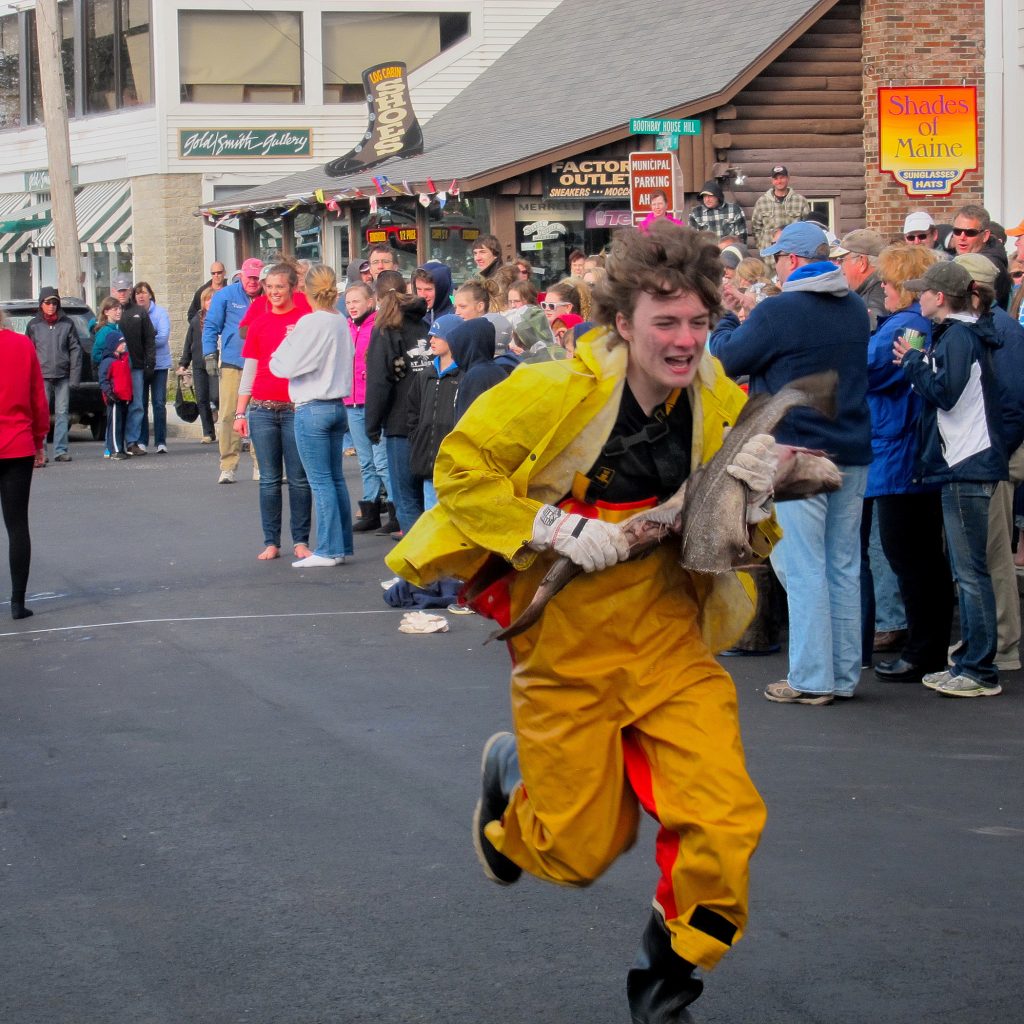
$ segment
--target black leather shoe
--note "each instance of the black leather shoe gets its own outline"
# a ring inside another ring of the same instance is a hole
[[[901,658],[892,661],[882,662],[875,666],[875,674],[880,681],[887,682],[896,682],[919,683],[927,670],[922,667],[915,665]]]
[[[517,751],[513,734],[499,731],[490,738],[484,748],[481,767],[481,797],[476,806],[473,818],[473,838],[476,854],[486,876],[499,885],[512,885],[521,877],[522,869],[516,864],[497,850],[486,836],[485,827],[488,822],[500,820],[506,809],[511,791],[520,780]]]

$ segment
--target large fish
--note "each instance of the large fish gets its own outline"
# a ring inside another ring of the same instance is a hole
[[[774,394],[761,393],[748,400],[719,450],[707,463],[697,468],[666,502],[632,516],[619,525],[629,540],[630,560],[646,555],[670,536],[679,536],[681,544],[680,564],[686,569],[701,573],[720,574],[745,563],[752,557],[746,518],[748,487],[726,471],[747,441],[759,434],[769,434],[793,407],[810,407],[833,419],[835,412],[835,400],[838,376],[833,370],[794,380]],[[838,490],[843,482],[838,468],[821,452],[777,444],[779,464],[774,483],[775,501],[790,500]],[[489,639],[507,640],[520,634],[539,620],[548,601],[583,570],[564,556],[555,561],[539,585],[532,601],[509,627],[494,633]]]

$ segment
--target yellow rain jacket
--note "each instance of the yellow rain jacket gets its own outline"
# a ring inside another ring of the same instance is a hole
[[[655,856],[660,875],[653,902],[669,928],[673,950],[686,961],[710,969],[742,934],[747,918],[748,863],[764,825],[764,806],[745,770],[733,683],[711,654],[738,639],[754,611],[754,587],[746,574],[698,575],[680,569],[678,546],[667,542],[646,558],[578,577],[549,603],[541,619],[509,644],[513,660],[511,704],[522,783],[514,788],[502,819],[486,823],[487,838],[501,853],[539,878],[566,885],[587,885],[635,840],[641,806],[660,823]],[[570,493],[576,475],[592,468],[617,419],[629,352],[609,331],[595,331],[579,342],[575,359],[530,365],[479,398],[443,443],[434,468],[439,504],[424,514],[386,560],[395,573],[422,586],[443,575],[469,579],[494,552],[515,567],[508,591],[512,618],[528,603],[554,555],[537,556],[528,546],[539,505],[558,503]],[[746,398],[707,353],[688,392],[694,425],[691,469],[709,458],[722,444],[724,427],[734,422]],[[764,555],[779,533],[772,520],[760,526],[754,547]]]
[[[597,329],[580,340],[573,360],[538,363],[517,369],[509,379],[478,398],[444,441],[435,463],[434,481],[439,504],[425,513],[385,560],[400,577],[423,587],[443,576],[469,580],[492,552],[505,557],[515,569],[527,569],[538,555],[528,547],[537,511],[544,504],[556,504],[570,493],[576,472],[589,471],[608,438],[617,416],[627,367],[628,349],[610,330]],[[705,351],[694,386],[687,389],[694,421],[691,470],[710,459],[722,444],[724,428],[735,421],[747,397],[724,373],[719,362]],[[702,639],[713,652],[727,648],[740,637],[754,614],[754,585],[747,574],[732,572],[713,577],[691,573],[698,599]],[[773,517],[757,527],[752,547],[763,558],[782,534]]]

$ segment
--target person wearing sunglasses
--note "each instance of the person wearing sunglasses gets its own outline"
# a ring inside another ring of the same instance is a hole
[[[938,229],[935,221],[927,211],[913,211],[906,216],[903,227],[903,239],[908,244],[922,246],[941,252]]]
[[[215,293],[225,287],[228,282],[225,265],[220,260],[214,260],[210,267],[210,278],[196,289],[186,315],[186,322],[190,323],[199,312],[202,307],[202,295],[208,289]]]
[[[1008,258],[1004,247],[993,237],[991,229],[992,224],[988,211],[980,205],[968,204],[959,209],[954,219],[952,231],[954,249],[957,256],[972,253],[978,253],[990,259],[998,268],[994,286],[997,305],[1004,310],[1008,308],[1011,287],[1008,269]]]

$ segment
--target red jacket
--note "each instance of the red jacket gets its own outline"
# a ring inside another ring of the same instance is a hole
[[[4,368],[0,376],[0,459],[20,458],[33,455],[44,446],[49,426],[49,409],[39,361],[34,345],[27,336],[0,328],[0,367]]]

